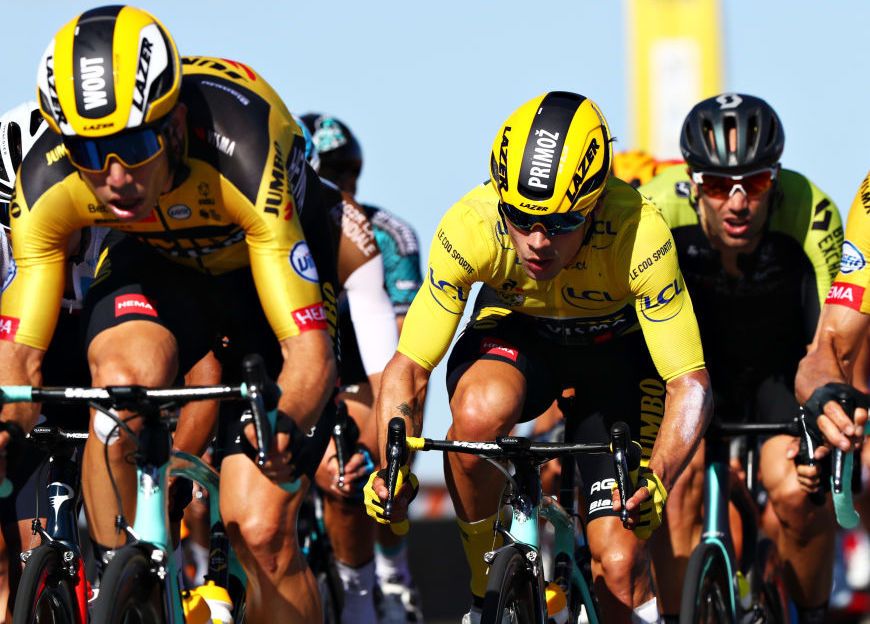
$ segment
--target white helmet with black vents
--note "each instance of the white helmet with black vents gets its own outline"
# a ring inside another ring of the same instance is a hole
[[[28,101],[8,111],[0,117],[0,201],[9,202],[15,184],[16,172],[24,156],[48,126],[45,122],[35,101]]]

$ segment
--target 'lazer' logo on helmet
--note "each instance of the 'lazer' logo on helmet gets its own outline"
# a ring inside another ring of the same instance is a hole
[[[577,200],[589,169],[595,158],[600,148],[600,146],[596,138],[593,138],[591,143],[584,157],[579,164],[578,169],[573,176],[571,184],[567,193],[569,200],[573,203]]]
[[[153,43],[143,36],[139,53],[135,84],[135,91],[133,100],[133,104],[139,111],[143,111],[145,103],[145,92],[153,45]]]
[[[83,91],[82,95],[85,111],[108,105],[108,95],[106,89],[106,82],[103,77],[105,73],[104,62],[103,57],[98,57],[92,58],[80,57],[80,64],[81,87]]]
[[[503,131],[502,135],[502,139],[499,151],[499,161],[496,165],[495,157],[491,155],[491,166],[492,176],[497,182],[499,189],[504,191],[508,190],[507,165],[507,150],[509,143],[508,134],[511,130],[511,126],[506,126]]]
[[[526,182],[527,186],[539,189],[549,189],[548,183],[552,172],[555,153],[555,149],[558,144],[560,133],[558,132],[553,133],[543,129],[539,129],[534,132],[536,138],[534,150],[531,156],[531,166],[529,169],[529,176]]]
[[[58,125],[67,124],[67,120],[62,110],[56,89],[53,65],[53,56],[47,56],[45,65],[46,75],[46,80],[48,87],[51,108]]]

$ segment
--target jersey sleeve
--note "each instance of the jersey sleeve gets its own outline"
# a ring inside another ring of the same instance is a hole
[[[812,265],[818,294],[819,306],[824,302],[838,270],[837,261],[839,257],[837,251],[843,243],[843,226],[838,208],[831,199],[816,187],[810,183],[812,215],[802,243],[804,252]]]
[[[870,281],[870,267],[867,263],[867,259],[870,254],[870,172],[859,188],[848,215],[839,271],[827,294],[825,304],[842,305],[870,315],[870,293],[867,286]]]
[[[405,319],[397,350],[428,370],[432,370],[441,360],[449,347],[468,300],[471,286],[484,278],[489,259],[489,249],[480,233],[486,230],[482,219],[461,203],[451,208],[442,219],[432,240],[425,282],[416,295]]]
[[[65,252],[67,239],[72,232],[83,227],[85,223],[79,223],[74,210],[70,210],[72,200],[62,184],[56,184],[34,200],[33,206],[27,205],[19,177],[16,183],[16,192],[10,204],[11,234],[13,258],[4,280],[4,289],[0,306],[0,338],[46,351],[53,335],[64,289],[65,273]]]
[[[659,211],[648,205],[643,208],[635,234],[624,237],[622,257],[630,258],[628,269],[629,288],[635,297],[635,308],[644,337],[657,370],[665,381],[704,367],[704,362],[699,331],[691,300],[679,268],[675,243]]]
[[[235,220],[244,228],[252,273],[262,307],[273,330],[279,341],[309,330],[328,330],[327,319],[318,282],[318,272],[302,230],[298,208],[287,165],[298,160],[299,141],[295,140],[295,122],[274,108],[270,115],[271,145],[255,203],[240,201],[231,203],[236,206]]]
[[[419,245],[416,234],[410,225],[384,210],[378,210],[372,219],[375,235],[383,258],[385,288],[391,300],[395,314],[406,314],[411,303],[422,282],[420,263]]]

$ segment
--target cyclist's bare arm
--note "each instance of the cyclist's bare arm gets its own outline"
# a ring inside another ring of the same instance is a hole
[[[39,385],[42,379],[41,366],[44,355],[44,351],[24,344],[1,340],[0,348],[0,383],[7,385]],[[35,424],[39,414],[39,408],[38,404],[22,403],[16,403],[3,406],[2,420],[14,420],[26,431],[32,429]],[[6,437],[6,433],[0,435]]]
[[[335,359],[332,352],[331,340],[326,330],[311,330],[281,341],[281,347],[284,363],[277,382],[283,391],[279,404],[279,410],[293,419],[300,429],[307,431],[315,425],[333,389],[337,372]]]
[[[712,399],[709,376],[705,368],[683,374],[668,381],[666,385],[666,393],[665,413],[653,448],[649,466],[660,478],[669,491],[693,456],[704,435],[712,413]]]
[[[814,340],[807,354],[800,363],[795,382],[796,395],[800,402],[804,403],[817,388],[830,382],[851,383],[854,365],[863,343],[870,323],[870,316],[846,306],[826,304],[823,308]],[[834,401],[825,404],[825,412],[818,420],[818,424],[825,437],[833,444],[845,450],[860,442],[864,426],[867,421],[867,409],[857,409],[854,423]]]
[[[391,418],[400,415],[406,422],[406,429],[409,435],[419,436],[422,432],[423,420],[423,410],[430,373],[430,371],[398,351],[390,361],[384,371],[381,382],[381,389],[375,405],[378,428],[378,447],[384,449],[387,439],[388,424]],[[386,458],[382,458],[382,464],[386,464]]]

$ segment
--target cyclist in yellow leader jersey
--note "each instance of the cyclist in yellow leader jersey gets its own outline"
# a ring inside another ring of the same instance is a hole
[[[571,436],[574,440],[606,440],[610,422],[626,419],[643,447],[644,460],[638,492],[628,502],[634,533],[622,529],[612,499],[613,467],[609,456],[579,461],[597,595],[606,621],[658,621],[657,609],[650,593],[646,539],[659,524],[667,493],[702,437],[709,415],[709,385],[691,301],[679,270],[672,237],[658,210],[629,185],[611,176],[611,137],[604,117],[593,101],[575,93],[551,92],[528,101],[509,117],[497,134],[490,158],[491,180],[471,191],[445,214],[433,239],[426,279],[405,320],[399,348],[385,370],[376,409],[383,443],[389,418],[402,415],[415,435],[421,431],[423,402],[430,372],[447,351],[474,282],[484,282],[473,317],[452,352],[447,371],[453,423],[448,435],[453,439],[486,440],[508,432],[516,423],[540,415],[568,386],[576,388],[579,424]],[[483,553],[490,548],[502,477],[486,463],[467,456],[450,455],[446,475],[472,573],[473,606],[465,621],[477,622],[486,582]],[[381,503],[388,496],[382,480],[373,476],[366,491],[369,512],[380,520]],[[402,510],[413,488],[402,486],[396,504]]]

